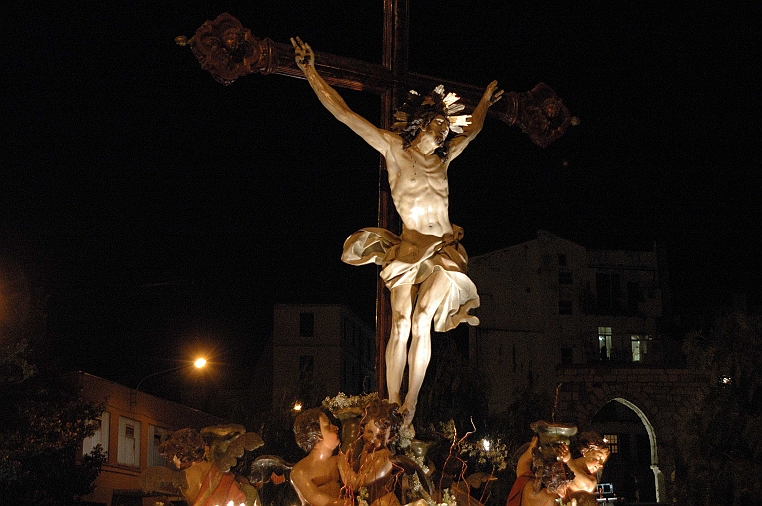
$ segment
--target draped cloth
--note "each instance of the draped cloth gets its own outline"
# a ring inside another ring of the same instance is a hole
[[[192,506],[227,506],[231,500],[235,506],[246,504],[246,497],[232,472],[223,473],[218,469],[216,465],[212,464],[203,481],[198,495]]]
[[[517,477],[507,498],[506,506],[521,506],[523,492],[527,483],[535,479],[535,474],[531,472],[526,472]]]
[[[438,332],[445,332],[464,322],[478,326],[478,318],[469,314],[470,310],[479,306],[479,298],[475,284],[466,276],[468,258],[465,250],[459,242],[463,235],[463,229],[453,224],[453,234],[448,234],[443,237],[427,235],[404,228],[400,237],[383,228],[365,228],[351,235],[344,243],[342,261],[352,265],[363,265],[373,263],[383,266],[380,275],[389,290],[402,285],[420,285],[435,272],[441,271],[449,281],[449,290],[437,309],[433,319],[434,329]]]

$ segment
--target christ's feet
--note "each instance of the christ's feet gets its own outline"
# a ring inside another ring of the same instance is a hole
[[[401,406],[397,411],[399,415],[403,418],[402,427],[410,426],[412,429],[412,422],[415,412],[415,406],[411,407],[406,403]]]

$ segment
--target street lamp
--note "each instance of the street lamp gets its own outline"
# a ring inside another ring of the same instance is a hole
[[[130,408],[134,407],[137,401],[137,395],[143,382],[147,379],[158,375],[180,370],[186,368],[194,367],[198,369],[204,368],[207,364],[207,360],[200,356],[191,363],[184,363],[182,365],[152,373],[145,376],[139,381],[134,391],[131,391],[130,400]]]

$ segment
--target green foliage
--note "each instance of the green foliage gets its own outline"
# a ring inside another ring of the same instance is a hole
[[[695,411],[678,432],[679,453],[675,493],[682,504],[731,504],[738,505],[755,503],[762,494],[762,439],[758,436],[762,424],[762,375],[758,372],[762,359],[762,326],[759,317],[750,317],[739,314],[733,314],[717,321],[713,328],[703,333],[693,332],[686,337],[683,348],[689,365],[710,378],[711,384],[695,405]]]

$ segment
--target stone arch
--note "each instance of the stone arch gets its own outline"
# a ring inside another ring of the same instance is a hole
[[[583,428],[608,402],[617,402],[633,411],[648,432],[648,443],[651,448],[651,469],[654,475],[658,500],[665,503],[671,502],[674,495],[674,478],[677,446],[676,435],[680,425],[692,412],[696,398],[710,385],[709,379],[702,374],[692,370],[637,367],[568,366],[557,369],[557,396],[553,414],[559,421],[574,423]]]
[[[619,395],[612,395],[593,412],[589,418],[590,421],[602,407],[609,402],[615,401],[625,406],[637,415],[644,427],[649,440],[650,454],[650,468],[654,475],[654,482],[656,498],[656,502],[664,502],[666,499],[665,479],[664,474],[659,467],[659,457],[656,431],[651,421],[644,411],[635,403]]]
[[[666,499],[665,480],[664,474],[659,467],[659,462],[658,447],[654,428],[649,419],[641,409],[636,405],[623,398],[615,398],[614,400],[623,404],[629,408],[638,415],[645,427],[648,434],[651,452],[651,469],[654,474],[656,497],[657,502],[662,502]]]

